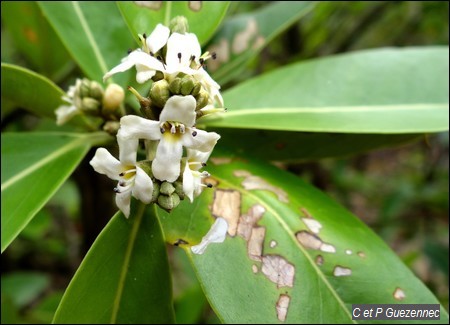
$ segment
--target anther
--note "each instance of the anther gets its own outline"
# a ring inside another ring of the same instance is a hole
[[[204,59],[202,58],[199,59],[200,66],[203,66],[204,62]]]
[[[120,190],[116,187],[114,187],[113,190],[114,192],[119,193],[120,193]]]
[[[194,137],[197,135],[197,131],[193,131],[192,134],[193,138]]]
[[[171,133],[174,134],[176,133],[176,129],[175,125],[172,125],[171,129]]]
[[[214,61],[217,57],[217,55],[214,51],[211,55],[211,56]]]
[[[144,39],[148,38],[147,37],[146,33],[144,33],[143,36]]]
[[[209,188],[212,188],[214,186],[210,183],[209,183],[205,185]]]
[[[122,177],[126,174],[124,172],[123,172],[118,175]]]
[[[132,50],[130,47],[127,51],[127,54],[131,54]]]
[[[160,127],[160,132],[163,134],[165,132],[165,128],[164,127]]]
[[[190,60],[191,62],[195,60],[195,55],[191,55]]]
[[[178,58],[180,63],[181,63],[181,60],[182,54],[179,52],[177,55]]]
[[[201,163],[202,167],[206,167],[208,165],[204,162]]]

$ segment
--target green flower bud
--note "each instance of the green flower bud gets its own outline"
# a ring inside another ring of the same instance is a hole
[[[148,160],[145,160],[137,162],[137,166],[141,168],[145,173],[151,177],[153,177],[153,172],[152,174],[151,166],[152,162]]]
[[[165,79],[160,80],[154,83],[153,84],[149,94],[153,104],[161,108],[163,108],[165,104],[169,98],[170,97],[169,84]]]
[[[158,81],[162,79],[164,79],[164,73],[160,71],[156,71],[155,75],[151,78],[154,82]]]
[[[120,126],[120,123],[117,121],[108,121],[104,124],[103,129],[104,131],[112,135],[116,135]]]
[[[183,187],[182,182],[178,181],[177,181],[173,183],[173,184],[175,188],[175,193],[179,195],[180,200],[184,200],[185,196],[183,189]]]
[[[175,192],[175,188],[172,184],[172,183],[167,182],[163,182],[161,185],[160,191],[161,193],[166,195],[170,195]]]
[[[91,81],[90,86],[90,92],[89,97],[91,97],[100,101],[101,100],[102,100],[104,93],[103,87],[97,82],[95,81]]]
[[[187,19],[183,16],[176,16],[178,17],[174,17],[170,22],[169,27],[172,33],[177,33],[184,34],[188,32],[189,32],[189,28]]]
[[[90,97],[90,82],[88,79],[84,78],[79,85],[78,89],[78,96],[82,98],[89,97]]]
[[[158,205],[164,209],[169,212],[174,208],[178,206],[180,202],[180,200],[179,196],[175,193],[174,193],[169,196],[163,195],[159,195],[158,200]]]
[[[169,85],[169,89],[171,93],[175,95],[179,95],[181,92],[181,78],[175,78],[174,81],[173,79]]]
[[[198,110],[204,107],[208,104],[209,98],[209,94],[205,90],[201,89],[198,95],[195,97],[197,102],[196,109],[197,110]]]
[[[98,114],[100,106],[100,102],[95,99],[88,97],[86,97],[82,99],[81,106],[81,110],[85,111],[87,114],[96,115]]]
[[[200,91],[202,88],[201,84],[198,82],[196,82],[194,87],[192,91],[191,90],[191,95],[196,96],[200,93]]]
[[[113,84],[108,85],[104,94],[103,99],[103,112],[109,114],[107,113],[112,113],[117,110],[120,106],[124,99],[125,95],[123,88],[118,85],[113,83]]]
[[[160,184],[158,182],[154,181],[153,184],[152,201],[152,202],[156,202],[157,201],[159,196],[160,196]]]
[[[181,79],[181,94],[185,96],[190,95],[195,85],[195,81],[191,76],[187,75]]]

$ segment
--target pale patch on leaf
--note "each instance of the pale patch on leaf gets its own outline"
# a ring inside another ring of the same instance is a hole
[[[321,239],[317,236],[308,232],[309,231],[301,231],[297,233],[296,232],[296,237],[300,244],[304,247],[308,249],[316,249],[314,250],[320,249],[323,243]]]
[[[290,298],[289,296],[285,294],[281,294],[276,304],[276,307],[277,317],[280,321],[284,322],[286,319],[289,306],[290,302]]]
[[[262,267],[261,271],[269,280],[277,284],[277,288],[283,287],[285,286],[289,287],[293,287],[294,278],[295,272],[295,267],[291,264],[286,261],[283,257],[276,255],[266,255],[262,257]]]
[[[271,249],[272,248],[273,248],[277,246],[277,242],[273,240],[272,240],[269,245]]]
[[[158,10],[161,8],[162,4],[163,1],[134,1],[135,4],[141,7],[143,7],[154,10]]]
[[[216,71],[222,63],[228,62],[230,58],[230,48],[228,39],[222,38],[218,44],[214,44],[207,50],[211,53],[216,53],[216,60],[209,60],[208,63],[208,69],[211,71]]]
[[[321,231],[320,230],[322,227],[321,223],[314,219],[310,218],[302,218],[302,220],[305,224],[313,233],[317,234]]]
[[[338,266],[336,266],[333,271],[333,275],[337,277],[344,276],[350,276],[352,274],[352,270],[349,268]]]
[[[256,265],[252,265],[252,269],[253,273],[257,274],[256,273],[258,272],[258,267]]]
[[[324,259],[322,255],[317,255],[315,259],[315,261],[318,266],[322,266],[324,262]]]
[[[242,31],[236,34],[233,40],[232,46],[232,50],[234,54],[239,54],[243,52],[249,48],[250,46],[250,41],[255,38],[258,32],[258,26],[256,21],[254,18],[248,20],[246,28]]]
[[[401,288],[397,287],[394,292],[393,295],[395,299],[400,301],[404,299],[405,297],[406,299],[406,294],[404,292]]]
[[[256,204],[251,207],[247,213],[248,214],[241,215],[238,226],[237,233],[247,241],[249,240],[254,226],[262,217],[266,210],[265,209],[262,205]]]
[[[265,231],[266,231],[265,227],[254,227],[252,230],[250,238],[248,242],[248,246],[247,246],[249,258],[256,261],[260,261],[261,259],[262,254],[263,250],[263,244],[265,236]]]
[[[214,199],[212,209],[212,214],[217,218],[223,218],[227,221],[228,225],[228,234],[233,237],[236,235],[237,228],[240,215],[241,196],[240,192],[232,190],[227,190],[217,189],[214,193]]]
[[[279,200],[285,203],[289,203],[288,195],[285,191],[278,187],[274,186],[270,184],[259,176],[255,176],[250,173],[242,170],[238,170],[234,172],[234,176],[241,177],[245,177],[241,185],[247,190],[267,190],[272,192],[277,195]]]
[[[336,249],[333,245],[325,243],[322,243],[322,244],[320,248],[321,251],[329,253],[335,253],[336,251]]]
[[[210,162],[211,161],[216,165],[228,164],[232,162],[232,158],[226,157],[213,157],[215,158],[210,158]]]
[[[202,6],[202,1],[188,1],[188,5],[191,10],[197,12],[201,10]]]

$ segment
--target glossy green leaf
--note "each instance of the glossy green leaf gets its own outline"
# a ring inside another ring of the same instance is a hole
[[[59,39],[51,27],[42,15],[40,10],[36,3],[32,1],[14,2],[2,2],[1,6],[2,10],[2,20],[6,29],[12,36],[12,40],[22,56],[24,56],[34,70],[45,75],[51,79],[56,80],[68,72],[73,65],[67,52]]]
[[[225,92],[224,99],[228,112],[220,117],[204,120],[210,126],[234,128],[249,128],[274,130],[354,133],[412,133],[444,131],[448,129],[448,116],[449,78],[448,71],[449,53],[447,47],[429,47],[427,48],[381,49],[364,51],[340,55],[294,64],[245,82]]]
[[[253,157],[266,160],[292,162],[301,160],[305,161],[336,157],[343,157],[363,153],[372,150],[397,146],[419,139],[422,135],[414,134],[357,134],[302,132],[276,131],[269,130],[235,129],[220,128],[214,130],[222,136],[217,147],[232,148],[233,152],[245,154]],[[236,141],[236,139],[245,139],[245,141]]]
[[[94,143],[107,141],[110,137],[104,133],[93,133],[85,135],[66,133],[1,133],[1,161],[2,165],[1,174],[1,197],[2,201],[1,210],[1,252],[5,249],[52,196],[70,175],[87,152]]]
[[[25,68],[7,63],[1,63],[1,87],[2,97],[11,101],[17,105],[28,110],[33,113],[55,119],[55,110],[59,105],[63,104],[62,97],[65,92],[50,80],[43,76]]]
[[[132,46],[133,41],[128,32],[126,25],[121,16],[114,2],[80,2],[76,1],[68,2],[56,2],[52,3],[43,1],[38,3],[44,14],[59,36],[64,45],[86,75],[89,79],[100,81],[105,73],[120,63],[121,59],[127,55],[127,50]],[[126,75],[113,76],[117,83],[124,84],[126,80]]]
[[[212,158],[207,170],[212,175],[209,181],[216,184],[214,189],[204,191],[195,203],[183,202],[181,211],[175,210],[169,215],[159,212],[169,244],[179,237],[189,244],[181,245],[188,252],[208,300],[223,323],[352,323],[351,308],[354,303],[376,303],[435,304],[439,303],[430,291],[403,263],[380,238],[361,221],[325,195],[291,174],[270,165],[252,160],[246,157],[234,158],[217,156]],[[213,216],[227,218],[230,232],[223,243],[210,244],[203,255],[194,255],[190,250],[190,246],[198,243],[205,233],[203,224],[207,218],[210,224],[214,221]],[[441,306],[440,323],[448,322],[448,313]],[[282,321],[283,304],[279,301],[285,301],[286,320]]]
[[[25,307],[37,299],[49,287],[50,283],[49,275],[35,272],[17,272],[4,275],[1,276],[2,298],[7,296],[11,298],[14,305],[20,308],[24,308]]]
[[[58,323],[77,324],[81,323],[92,324],[167,324],[175,322],[171,298],[172,292],[169,269],[166,250],[161,229],[152,207],[147,208],[141,203],[132,206],[130,217],[126,219],[122,213],[117,213],[103,230],[90,249],[68,287],[55,315],[53,322]]]
[[[200,2],[192,1],[175,1],[153,2],[118,2],[117,4],[134,37],[139,44],[138,34],[151,33],[158,23],[168,26],[171,19],[177,16],[183,16],[187,18],[189,25],[189,31],[197,35],[200,44],[205,44],[213,34],[225,15],[229,5],[229,1],[204,1]]]
[[[313,9],[316,3],[309,1],[278,1],[268,5],[257,11],[247,14],[238,15],[226,20],[213,38],[208,49],[211,52],[216,52],[217,56],[217,60],[208,62],[208,67],[214,78],[218,82],[222,84],[241,74],[245,68],[247,63],[259,53],[266,45]]]

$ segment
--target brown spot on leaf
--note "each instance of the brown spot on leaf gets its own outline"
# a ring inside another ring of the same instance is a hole
[[[157,10],[161,9],[161,8],[163,1],[134,1],[135,4],[141,7],[147,8],[153,10]]]
[[[201,10],[202,6],[202,1],[188,1],[188,5],[191,10],[197,12]]]
[[[250,238],[248,242],[247,251],[248,249],[248,254],[249,258],[256,261],[260,261],[261,259],[263,248],[263,244],[265,236],[265,231],[266,231],[265,227],[254,227],[252,230]]]
[[[284,287],[284,286],[293,287],[294,278],[295,272],[295,267],[291,264],[286,261],[283,257],[276,255],[266,255],[262,257],[262,267],[261,271],[269,280],[277,284],[277,288]]]
[[[241,185],[247,190],[267,190],[272,192],[276,194],[281,202],[289,203],[288,195],[285,191],[278,187],[274,186],[270,184],[259,176],[255,176],[248,172],[244,170],[236,170],[234,173],[235,176],[240,177],[245,177]]]
[[[335,266],[334,270],[333,271],[333,275],[337,277],[344,276],[350,276],[352,274],[352,270],[349,268],[344,267],[340,266]]]
[[[252,269],[253,273],[257,274],[256,273],[258,272],[258,267],[256,265],[252,265]]]
[[[264,46],[266,41],[264,37],[260,35],[258,35],[258,36],[254,42],[252,47],[254,50],[258,50],[259,48]]]
[[[321,231],[320,230],[322,227],[321,223],[315,219],[311,218],[302,218],[302,220],[304,223],[313,233],[317,234]]]
[[[37,43],[38,39],[38,35],[36,33],[33,29],[28,27],[24,27],[23,30],[24,35],[27,40],[32,43]]]
[[[223,218],[227,221],[228,225],[228,234],[232,237],[236,235],[237,227],[240,214],[241,196],[240,192],[232,190],[217,189],[214,193],[214,199],[212,209],[212,213],[214,217],[219,218],[219,217]]]
[[[228,164],[232,162],[232,159],[228,157],[213,157],[215,158],[210,158],[210,162],[211,161],[216,165]]]
[[[276,307],[277,317],[280,321],[284,322],[286,319],[289,306],[290,302],[290,296],[289,296],[285,294],[281,294],[276,304]]]
[[[320,248],[321,251],[331,253],[335,253],[336,251],[335,245],[334,247],[333,245],[326,243],[322,243],[322,244]]]
[[[308,218],[313,218],[313,217],[310,213],[306,208],[302,207],[301,209],[300,207],[301,212],[305,213],[303,214]]]
[[[406,294],[404,292],[401,288],[397,287],[394,292],[393,295],[395,299],[400,301],[404,299],[405,297],[406,299]]]
[[[318,266],[322,266],[324,262],[324,259],[322,255],[317,255],[315,259],[315,261]]]
[[[216,179],[212,177],[206,177],[204,180],[204,184],[210,184],[214,187],[216,187],[219,183],[220,182]]]
[[[257,222],[261,219],[266,210],[265,209],[262,205],[256,204],[251,207],[247,213],[248,214],[241,215],[238,226],[237,233],[247,241],[249,240],[252,232],[252,229]]]
[[[277,246],[277,242],[274,240],[270,241],[270,245],[269,243],[270,248],[273,248]]]
[[[358,254],[357,255],[362,258],[365,258],[366,256],[364,252],[360,251],[356,253]]]

